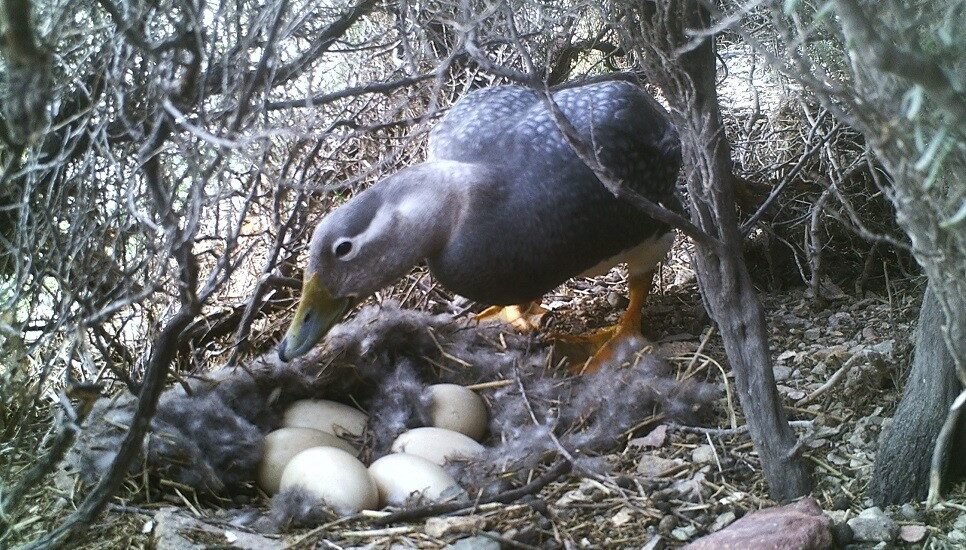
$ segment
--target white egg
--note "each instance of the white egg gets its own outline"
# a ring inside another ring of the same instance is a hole
[[[462,433],[478,441],[482,438],[486,431],[488,422],[488,416],[486,406],[483,400],[477,393],[462,386],[454,384],[438,384],[427,387],[426,392],[429,398],[429,414],[432,426]]]
[[[419,456],[442,466],[449,459],[472,458],[482,453],[485,449],[480,443],[461,433],[435,427],[423,427],[410,430],[398,436],[391,446],[392,452],[403,453]]]
[[[311,428],[339,436],[361,436],[366,426],[369,417],[364,413],[348,405],[328,400],[301,400],[293,403],[287,408],[284,414],[282,424],[286,427],[296,427]]]
[[[403,505],[411,498],[438,501],[444,491],[458,486],[457,482],[439,465],[419,456],[404,454],[390,454],[377,460],[370,465],[369,472],[376,484],[379,491],[380,505]]]
[[[281,475],[288,462],[296,455],[305,450],[314,447],[333,447],[341,449],[355,456],[359,451],[347,442],[329,433],[309,428],[296,428],[288,427],[273,431],[265,437],[263,445],[263,456],[259,467],[258,476],[258,483],[266,493],[271,494],[278,492]]]
[[[315,447],[303,451],[293,457],[283,471],[280,482],[280,490],[297,488],[322,501],[341,514],[346,515],[366,509],[374,509],[378,504],[378,488],[363,463],[346,451],[332,447]]]

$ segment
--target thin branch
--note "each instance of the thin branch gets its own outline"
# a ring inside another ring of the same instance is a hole
[[[557,462],[541,475],[521,487],[476,500],[441,503],[399,511],[376,519],[372,523],[377,526],[417,520],[429,517],[452,513],[475,508],[481,505],[495,502],[507,504],[537,493],[549,484],[570,472],[573,463],[564,459]]]
[[[339,100],[369,94],[389,94],[401,88],[438,77],[436,70],[434,72],[417,75],[386,82],[378,82],[346,88],[335,92],[317,94],[303,99],[268,102],[265,107],[269,111],[293,108],[308,108],[321,106]]]
[[[591,169],[605,187],[617,197],[628,201],[653,218],[678,229],[701,245],[720,251],[724,246],[719,240],[699,228],[681,215],[653,202],[625,184],[613,175],[611,171],[600,163],[588,145],[584,142],[575,128],[553,99],[549,89],[543,88],[538,90],[549,110],[559,130],[567,143],[586,166]]]

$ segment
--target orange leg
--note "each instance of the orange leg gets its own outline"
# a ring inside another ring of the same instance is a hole
[[[570,370],[575,374],[584,374],[596,372],[604,365],[630,352],[635,352],[643,346],[644,340],[641,334],[642,326],[642,310],[652,285],[653,271],[640,276],[633,277],[628,281],[629,293],[629,305],[617,324],[583,335],[564,335],[555,337],[557,347],[572,360]]]
[[[540,301],[536,300],[525,304],[506,306],[492,306],[475,316],[476,320],[480,322],[500,322],[512,325],[516,329],[521,332],[533,332],[540,328],[543,318],[549,311],[541,306]]]

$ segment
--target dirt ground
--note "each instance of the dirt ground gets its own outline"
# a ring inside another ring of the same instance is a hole
[[[604,457],[611,470],[602,475],[574,471],[557,479],[535,494],[510,504],[488,504],[458,516],[436,517],[383,527],[373,525],[374,514],[335,519],[319,527],[271,535],[254,533],[236,523],[238,502],[201,501],[181,486],[161,487],[161,500],[146,502],[134,479],[124,499],[118,500],[80,546],[95,548],[360,548],[532,548],[650,548],[675,547],[722,528],[751,511],[771,506],[755,452],[745,430],[741,409],[730,391],[733,381],[719,337],[702,317],[697,290],[687,269],[666,269],[645,310],[645,333],[682,373],[722,385],[726,390],[702,428],[663,424],[658,416],[642,423]],[[872,505],[865,497],[878,436],[895,408],[911,352],[910,339],[917,316],[922,282],[901,279],[860,297],[829,287],[827,306],[817,310],[803,288],[761,295],[768,317],[775,374],[790,420],[804,443],[804,455],[814,471],[816,500],[838,525]],[[553,311],[550,330],[577,331],[613,323],[626,305],[624,278],[617,270],[599,278],[575,280],[545,297],[544,304]],[[959,485],[948,496],[942,509],[925,512],[915,505],[889,511],[898,523],[925,526],[925,539],[906,547],[963,548],[966,519],[966,487]],[[52,489],[36,501],[36,519],[15,528],[25,540],[49,528],[76,505],[80,494],[66,494]],[[256,499],[246,504],[256,509],[266,504]],[[888,547],[860,543],[855,548]]]

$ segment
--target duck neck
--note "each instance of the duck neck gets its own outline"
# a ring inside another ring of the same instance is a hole
[[[424,253],[424,258],[430,258],[438,254],[445,246],[464,217],[469,193],[472,188],[472,181],[480,177],[478,165],[449,161],[428,161],[402,170],[393,176],[384,191],[386,198],[394,203],[396,214],[400,216],[406,237],[415,240],[414,244]]]

